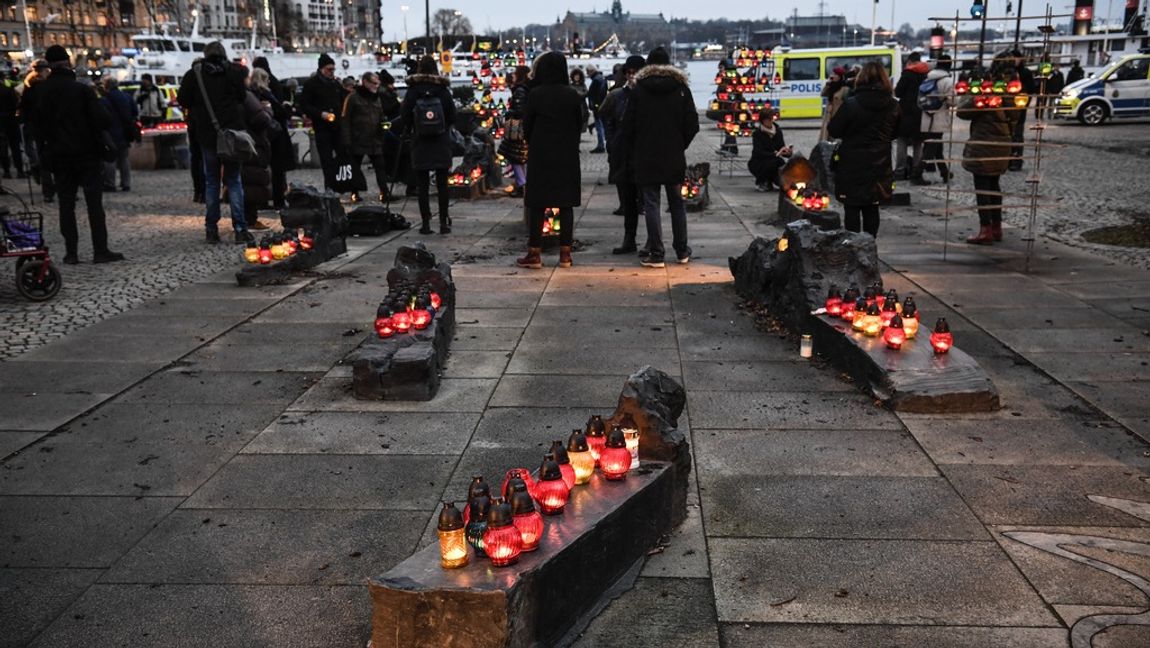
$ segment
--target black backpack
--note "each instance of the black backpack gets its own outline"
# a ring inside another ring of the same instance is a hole
[[[415,133],[421,137],[431,137],[441,135],[446,132],[446,128],[444,110],[440,98],[431,92],[426,92],[415,100],[414,111]]]

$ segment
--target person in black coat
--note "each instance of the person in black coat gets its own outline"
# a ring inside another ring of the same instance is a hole
[[[1022,93],[1029,97],[1035,96],[1039,88],[1033,73],[1025,63],[1025,58],[1017,48],[998,56],[997,58],[1010,61],[1015,69],[1017,76],[1022,86]],[[1018,111],[1018,119],[1015,124],[1012,138],[1015,145],[1010,153],[1013,158],[1010,162],[1008,167],[1010,171],[1021,171],[1023,167],[1024,145],[1026,130],[1026,110]]]
[[[792,153],[792,148],[786,145],[782,130],[777,124],[778,110],[761,110],[759,117],[759,127],[752,133],[752,152],[747,167],[754,177],[757,191],[769,191],[771,187],[780,185],[779,171]]]
[[[45,58],[53,70],[39,89],[35,111],[35,133],[39,140],[43,161],[54,175],[58,191],[61,232],[65,240],[65,264],[78,264],[78,235],[75,208],[78,189],[83,188],[92,240],[94,263],[122,261],[124,256],[109,249],[105,214],[102,202],[102,160],[104,153],[103,131],[108,128],[111,118],[101,105],[94,89],[78,81],[70,63],[68,53],[62,46],[54,45],[46,49]]]
[[[11,178],[11,166],[14,162],[17,177],[24,178],[23,158],[21,152],[21,133],[17,113],[19,106],[20,98],[15,89],[8,83],[8,79],[0,72],[0,135],[3,139],[0,143],[0,165],[3,169],[3,178]]]
[[[566,57],[553,51],[536,58],[524,118],[524,129],[529,151],[525,200],[529,241],[527,254],[515,262],[521,267],[541,269],[542,229],[546,208],[559,208],[560,267],[570,267],[574,219],[573,208],[581,204],[581,179],[579,153],[579,140],[585,124],[583,113],[586,105],[582,96],[569,83]]]
[[[439,75],[435,58],[425,55],[419,62],[417,73],[407,77],[407,92],[401,107],[400,117],[411,140],[411,163],[417,183],[419,207],[422,221],[421,234],[433,233],[430,226],[431,216],[429,193],[429,172],[434,172],[439,206],[440,235],[451,233],[447,179],[453,160],[450,130],[455,122],[455,108],[448,79]],[[430,128],[420,125],[425,123],[423,114],[416,115],[417,104],[426,100],[439,100],[442,122],[439,128]]]
[[[899,179],[910,179],[913,169],[921,166],[923,140],[921,136],[921,111],[918,105],[919,89],[929,73],[930,69],[928,65],[921,61],[921,56],[917,51],[908,56],[907,64],[899,78],[893,94],[898,100],[902,118],[899,123],[897,137],[897,153],[894,172]],[[908,161],[908,147],[912,151],[911,155],[912,159]]]
[[[303,85],[298,101],[299,110],[311,120],[315,137],[315,148],[324,177],[325,188],[334,190],[340,134],[340,117],[344,97],[346,93],[340,81],[335,75],[335,61],[326,54],[320,54],[318,61],[318,69]]]
[[[193,68],[183,77],[177,96],[178,102],[189,119],[189,132],[193,133],[200,147],[203,160],[205,187],[204,198],[206,206],[205,225],[206,242],[213,244],[221,242],[219,237],[221,170],[223,182],[227,189],[232,224],[236,244],[242,244],[255,239],[248,230],[244,212],[244,198],[240,163],[236,161],[222,161],[216,152],[217,128],[212,119],[213,114],[220,129],[235,130],[247,130],[243,106],[247,93],[245,82],[248,73],[243,66],[228,61],[225,48],[218,40],[205,45],[203,62],[193,64]]]
[[[633,55],[627,58],[617,77],[618,86],[610,91],[600,107],[600,117],[603,123],[606,137],[609,167],[608,181],[617,187],[620,205],[618,213],[624,216],[624,240],[620,246],[612,249],[612,254],[630,254],[637,251],[636,237],[639,212],[639,192],[628,163],[629,151],[624,132],[623,124],[634,83],[634,76],[647,64],[642,56]]]
[[[828,124],[830,137],[843,139],[836,153],[835,180],[835,194],[844,207],[845,229],[856,232],[862,230],[876,237],[879,226],[879,204],[890,198],[893,189],[894,177],[891,162],[891,142],[895,138],[899,121],[899,105],[892,95],[892,87],[885,69],[879,62],[867,62],[857,77],[854,90]]]
[[[1085,78],[1085,72],[1078,59],[1071,59],[1071,66],[1066,75],[1065,84],[1069,85]]]
[[[102,81],[103,96],[100,101],[111,117],[111,122],[108,131],[116,147],[116,160],[104,162],[103,179],[105,192],[114,192],[116,188],[116,171],[120,171],[120,191],[130,191],[131,175],[129,157],[131,143],[139,140],[139,131],[136,127],[138,112],[137,106],[130,96],[119,89],[118,81],[111,77],[105,77]]]
[[[287,188],[287,172],[297,168],[297,159],[294,146],[291,141],[290,124],[292,113],[292,106],[284,86],[272,72],[265,56],[253,59],[253,68],[262,70],[268,74],[267,88],[252,88],[261,102],[270,104],[273,116],[279,127],[271,136],[271,142],[272,205],[276,210],[284,207]]]
[[[660,47],[650,53],[645,67],[637,73],[624,120],[624,129],[634,181],[639,187],[647,229],[648,241],[646,253],[641,259],[642,266],[658,268],[664,267],[664,248],[662,233],[659,191],[665,189],[671,215],[673,235],[673,247],[680,263],[688,263],[691,253],[688,242],[685,206],[680,191],[686,172],[686,150],[699,130],[698,117],[692,95],[684,75],[670,63],[669,55]]]

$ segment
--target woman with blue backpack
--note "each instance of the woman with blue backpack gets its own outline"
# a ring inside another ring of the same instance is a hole
[[[430,173],[434,171],[439,209],[440,234],[451,233],[451,220],[449,213],[448,175],[453,162],[451,137],[449,131],[455,121],[455,110],[448,79],[439,75],[435,58],[425,55],[419,62],[416,74],[407,77],[408,88],[401,109],[401,118],[411,141],[411,162],[418,188],[418,201],[422,221],[421,234],[431,234],[430,185]]]

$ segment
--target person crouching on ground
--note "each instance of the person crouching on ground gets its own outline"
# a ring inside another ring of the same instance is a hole
[[[573,241],[574,208],[581,204],[581,178],[579,154],[579,142],[585,123],[583,112],[586,106],[584,99],[569,85],[566,58],[558,52],[548,52],[535,60],[524,119],[524,130],[529,152],[527,172],[529,180],[525,194],[528,234],[528,250],[525,256],[516,260],[518,267],[541,269],[542,230],[546,208],[558,208],[560,228],[560,250],[559,267],[572,266],[571,249]]]
[[[624,120],[625,136],[635,183],[639,186],[648,237],[647,254],[641,257],[642,266],[656,268],[665,267],[659,192],[665,189],[670,209],[673,234],[673,247],[680,264],[689,262],[691,254],[688,239],[685,204],[679,190],[686,173],[686,150],[699,130],[698,114],[685,76],[670,63],[669,54],[660,46],[649,53],[646,66],[636,74],[635,83]]]
[[[842,140],[836,155],[835,182],[836,197],[844,206],[845,229],[856,232],[864,231],[876,237],[879,226],[879,204],[889,199],[893,191],[894,177],[891,160],[891,143],[896,137],[899,114],[898,102],[894,99],[892,85],[885,69],[880,63],[872,61],[865,65],[857,77],[854,90],[828,124],[828,135]]]
[[[422,220],[421,234],[432,234],[429,191],[430,173],[434,171],[439,209],[440,235],[451,233],[451,221],[448,210],[450,197],[447,186],[448,174],[453,161],[451,140],[449,129],[455,122],[455,110],[448,79],[439,75],[435,58],[425,55],[418,63],[418,72],[407,78],[408,89],[401,107],[401,118],[411,137],[411,162],[416,178],[419,208]]]
[[[777,123],[779,112],[774,109],[760,111],[759,126],[752,135],[752,153],[747,166],[754,177],[757,191],[768,191],[780,185],[779,171],[792,154],[792,148],[786,145],[782,130]]]

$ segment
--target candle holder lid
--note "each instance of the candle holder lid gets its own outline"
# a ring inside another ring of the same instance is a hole
[[[597,414],[590,417],[586,425],[586,436],[591,437],[601,437],[605,435],[606,431],[606,427],[601,415],[597,415]]]
[[[936,323],[934,328],[934,332],[939,333],[949,333],[950,331],[949,326],[945,318],[939,318]]]
[[[622,429],[616,425],[607,436],[606,447],[615,448],[626,448],[626,441]]]
[[[439,515],[437,529],[440,531],[450,531],[464,528],[463,514],[454,506],[454,502],[448,501],[444,501]]]
[[[554,440],[549,451],[553,456],[557,464],[561,465],[570,463],[570,462],[566,447],[561,440]]]
[[[580,430],[574,429],[569,437],[567,445],[567,452],[585,452],[589,451],[589,447],[585,434]]]
[[[512,511],[511,506],[502,499],[497,497],[492,502],[487,518],[489,528],[507,526],[512,524]]]
[[[516,490],[511,497],[511,509],[513,515],[519,515],[532,513],[536,510],[533,498],[528,494],[525,488],[522,490]]]
[[[549,481],[562,479],[562,473],[558,463],[555,460],[553,454],[549,454],[544,457],[539,473],[541,481]]]

